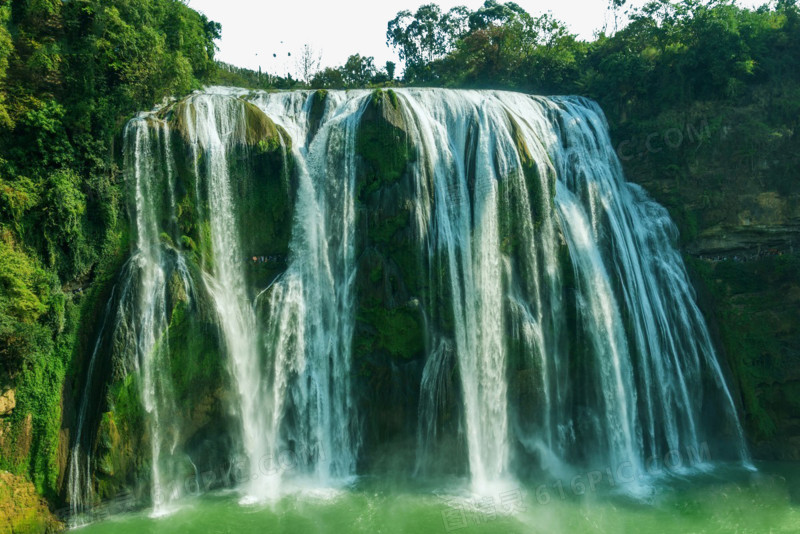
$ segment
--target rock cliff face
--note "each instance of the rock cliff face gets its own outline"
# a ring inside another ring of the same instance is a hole
[[[364,461],[369,469],[389,457],[403,463],[412,459],[415,443],[402,441],[414,435],[416,417],[419,407],[419,390],[411,385],[420,383],[424,361],[424,312],[420,305],[422,260],[413,234],[414,186],[409,166],[414,154],[406,123],[395,94],[390,91],[374,93],[362,117],[356,140],[360,162],[357,183],[358,199],[361,206],[358,222],[359,231],[357,295],[358,308],[354,342],[354,355],[360,384],[355,389],[360,392],[363,405],[373,405],[373,417],[367,418],[364,449],[371,452]]]
[[[768,94],[759,103],[745,109],[702,104],[679,115],[670,114],[632,130],[624,125],[616,131],[617,145],[628,179],[644,186],[655,199],[667,207],[680,228],[682,247],[709,322],[715,327],[716,340],[732,368],[746,415],[745,421],[755,458],[800,460],[800,157],[800,136],[781,113],[771,106]]]

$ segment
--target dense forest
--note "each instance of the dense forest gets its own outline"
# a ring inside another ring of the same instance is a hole
[[[795,0],[782,0],[752,11],[727,0],[658,0],[627,12],[627,25],[583,42],[549,14],[529,14],[517,4],[489,0],[475,12],[461,6],[445,12],[434,4],[399,13],[387,26],[387,44],[397,50],[405,68],[399,77],[395,63],[377,67],[371,57],[354,54],[342,67],[323,69],[306,82],[254,73],[214,61],[221,27],[177,0],[0,0],[0,396],[0,470],[29,480],[54,507],[60,504],[59,489],[62,421],[73,409],[81,360],[109,292],[109,282],[128,252],[128,228],[120,166],[120,135],[126,119],[171,97],[180,97],[208,83],[263,89],[422,86],[505,89],[537,94],[580,94],[596,100],[606,113],[628,177],[641,184],[668,209],[681,230],[681,244],[696,279],[705,311],[719,323],[715,333],[730,360],[747,416],[746,425],[753,444],[764,443],[765,456],[800,455],[800,446],[784,454],[773,443],[797,433],[781,426],[784,418],[800,412],[797,329],[800,325],[795,289],[800,287],[800,261],[792,237],[798,228],[796,208],[800,154],[800,11]],[[720,244],[720,234],[745,235],[744,227],[772,227],[769,240],[760,234]],[[609,8],[623,12],[626,2],[615,0]],[[743,224],[744,211],[754,220]]]
[[[139,109],[148,109],[168,96],[184,94],[208,81],[215,71],[214,40],[219,37],[220,27],[180,2],[169,0],[133,0],[107,1],[13,0],[0,4],[0,225],[0,381],[4,391],[13,390],[16,407],[2,423],[0,434],[0,469],[29,476],[40,493],[54,500],[58,473],[59,435],[62,417],[62,390],[67,376],[74,372],[74,355],[79,351],[81,328],[91,323],[101,290],[91,290],[112,274],[127,248],[126,216],[121,199],[120,171],[114,155],[123,123]]]

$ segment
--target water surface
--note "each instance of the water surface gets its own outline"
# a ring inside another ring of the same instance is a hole
[[[573,488],[571,478],[543,480],[521,485],[511,484],[479,496],[459,491],[457,483],[449,484],[449,490],[414,487],[378,479],[359,479],[347,488],[299,491],[270,504],[241,505],[238,492],[226,491],[211,493],[182,501],[171,515],[153,519],[147,510],[126,514],[81,528],[82,534],[174,533],[233,534],[268,533],[352,533],[459,532],[472,534],[487,533],[680,533],[759,533],[798,532],[800,528],[800,464],[771,464],[758,464],[759,472],[721,468],[708,473],[683,476],[674,475],[655,484],[621,484],[612,489],[605,478],[590,488],[587,476],[582,476]]]

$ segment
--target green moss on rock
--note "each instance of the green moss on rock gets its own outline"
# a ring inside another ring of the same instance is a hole
[[[796,334],[800,327],[800,257],[789,254],[744,262],[731,260],[711,261],[688,257],[686,262],[702,287],[705,307],[713,310],[712,322],[718,326],[719,341],[732,369],[744,411],[744,424],[756,457],[787,460],[800,460],[800,445],[794,437],[800,420],[800,360],[795,355],[800,353],[800,346]]]
[[[282,144],[291,150],[291,138],[283,128],[275,124],[270,117],[252,103],[239,99],[239,101],[244,108],[245,126],[245,141],[248,145],[258,147],[260,152],[267,152],[276,150],[280,148]]]
[[[406,171],[409,163],[413,159],[405,122],[397,97],[393,92],[377,90],[373,94],[362,116],[356,139],[356,152],[361,157],[364,168],[363,178],[359,186],[359,197],[363,199],[367,195],[381,187],[398,181]]]
[[[0,472],[0,533],[9,533],[42,534],[60,531],[63,527],[50,512],[46,503],[37,493],[34,485],[23,477],[16,476],[5,472]]]
[[[424,334],[419,311],[408,307],[389,309],[377,307],[373,308],[363,308],[359,314],[359,321],[371,327],[373,335],[368,337],[362,337],[362,343],[359,347],[360,351],[385,353],[398,360],[409,360],[419,358],[423,355],[424,347]]]
[[[144,456],[149,449],[146,441],[149,437],[146,430],[145,414],[140,398],[138,381],[135,374],[129,374],[122,380],[112,385],[108,397],[109,411],[102,414],[97,436],[95,455],[97,464],[96,479],[96,490],[98,499],[111,499],[136,482],[138,476],[144,469]]]
[[[521,163],[534,223],[537,227],[543,223],[548,202],[552,207],[555,191],[555,175],[548,176],[550,197],[546,199],[542,181],[542,177],[537,162],[526,143],[522,130],[517,122],[512,116],[508,115],[512,135]]]
[[[203,314],[187,301],[179,301],[173,310],[168,333],[170,341],[169,368],[176,401],[179,409],[187,420],[194,420],[193,407],[203,404],[205,397],[215,395],[217,390],[226,383],[227,377],[223,352],[216,325],[208,321],[210,317],[203,321]]]
[[[238,141],[229,145],[227,156],[229,179],[235,199],[237,225],[240,230],[242,261],[249,257],[276,256],[287,257],[293,222],[295,193],[293,143],[289,134],[256,106],[244,99],[231,97],[229,104],[235,114],[240,108],[241,120],[236,126],[240,133]],[[177,229],[173,240],[184,250],[196,253],[198,263],[206,270],[214,269],[214,256],[211,237],[207,191],[208,156],[203,149],[193,150],[188,144],[190,137],[186,128],[195,113],[191,98],[174,105],[163,117],[171,122],[174,133],[172,151],[176,161]],[[251,284],[261,284],[274,278],[283,267],[264,273],[260,271],[249,276]],[[276,261],[271,266],[280,267]]]
[[[415,153],[402,112],[402,101],[391,91],[375,91],[368,99],[357,130],[356,151],[358,164],[356,184],[358,210],[356,254],[358,258],[356,289],[357,312],[353,343],[356,387],[360,404],[367,421],[364,431],[365,446],[379,456],[399,458],[397,451],[409,451],[408,436],[413,435],[418,413],[419,389],[426,351],[427,337],[423,302],[428,286],[419,239],[414,227],[414,204],[418,199],[412,169]]]
[[[321,89],[314,92],[311,97],[311,105],[309,117],[309,131],[308,142],[311,141],[318,131],[326,108],[329,94],[327,90]]]

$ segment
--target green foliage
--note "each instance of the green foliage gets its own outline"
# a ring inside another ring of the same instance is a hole
[[[2,5],[0,8],[0,128],[8,128],[12,126],[12,122],[6,105],[7,95],[3,85],[6,78],[9,65],[9,58],[14,49],[11,35],[8,29],[8,25],[11,13],[9,5]]]
[[[346,86],[351,87],[357,87],[366,85],[375,76],[374,57],[363,57],[359,54],[355,54],[350,56],[342,68],[343,79]]]
[[[303,87],[300,81],[292,79],[290,75],[286,78],[265,73],[260,70],[256,71],[249,69],[237,67],[223,62],[217,62],[215,71],[210,82],[216,85],[239,87],[257,90],[290,89]]]
[[[81,190],[81,178],[73,169],[55,171],[47,178],[43,201],[43,226],[45,230],[44,236],[47,243],[48,259],[51,266],[59,267],[57,260],[62,260],[62,274],[68,275],[77,272],[85,272],[88,260],[94,259],[92,251],[87,250],[86,239],[86,199]],[[71,269],[63,268],[72,261]]]
[[[14,131],[16,142],[10,150],[10,160],[18,162],[19,167],[26,170],[32,174],[50,169],[72,164],[74,160],[73,148],[70,144],[64,124],[65,110],[63,106],[54,100],[49,99],[45,101],[37,101],[25,114],[18,118],[17,125]]]
[[[0,178],[0,217],[12,225],[14,231],[19,235],[23,232],[22,222],[26,213],[38,204],[40,195],[39,186],[28,178],[20,176],[14,177],[13,181],[6,181]]]
[[[704,4],[689,0],[678,2],[651,2],[632,14],[632,23],[612,37],[602,36],[592,44],[586,63],[583,84],[590,96],[597,98],[612,115],[646,117],[666,107],[698,100],[739,99],[748,85],[797,78],[797,70],[794,66],[800,58],[797,37],[796,7],[783,5],[774,10],[762,9],[753,11],[735,6],[729,2],[716,2]]]
[[[0,468],[28,476],[42,494],[55,499],[57,488],[62,391],[68,373],[80,373],[84,362],[72,360],[82,342],[77,333],[94,315],[95,299],[117,268],[127,243],[127,229],[121,204],[122,188],[114,152],[122,123],[137,110],[150,108],[166,96],[183,94],[211,79],[216,71],[214,39],[220,36],[220,27],[178,0],[38,0],[0,2],[0,380],[17,390],[17,406],[10,418],[10,429],[0,442]],[[92,297],[83,299],[81,289],[97,284]]]
[[[388,43],[395,47],[406,62],[405,81],[409,83],[446,85],[462,87],[488,87],[548,91],[575,86],[580,75],[581,62],[586,54],[586,45],[580,42],[549,14],[533,17],[515,3],[500,4],[493,0],[488,0],[482,7],[472,13],[464,7],[456,8],[444,15],[436,5],[423,6],[413,17],[408,11],[401,12],[389,24],[387,35]]]
[[[396,49],[400,57],[410,67],[415,67],[442,57],[451,50],[454,42],[464,34],[469,14],[465,7],[455,7],[445,14],[437,4],[427,4],[422,6],[413,14],[409,11],[400,11],[393,20],[388,23],[387,34],[387,43]]]
[[[390,81],[394,80],[396,69],[396,63],[391,61],[387,61],[385,65],[385,70],[387,74],[387,76]]]
[[[311,82],[311,87],[315,89],[342,89],[346,87],[344,76],[340,69],[332,68],[328,67],[315,74]]]
[[[0,287],[2,291],[0,295],[0,314],[14,319],[22,323],[31,324],[35,323],[48,309],[46,304],[49,297],[50,281],[48,274],[31,258],[12,244],[0,239]]]
[[[489,0],[473,13],[461,7],[445,14],[434,4],[423,6],[415,15],[403,10],[388,24],[387,43],[395,47],[406,64],[405,83],[512,89],[537,92],[580,93],[597,98],[612,116],[628,117],[634,110],[640,117],[668,105],[694,100],[738,97],[749,84],[773,80],[796,79],[800,50],[798,10],[794,2],[781,2],[773,9],[748,10],[726,1],[702,3],[695,0],[655,1],[630,11],[631,23],[613,36],[601,35],[592,43],[581,42],[549,14],[533,17],[513,2],[502,4]]]
[[[580,72],[579,62],[585,54],[585,46],[568,33],[564,26],[547,14],[535,18],[524,12],[510,11],[502,24],[493,23],[488,20],[482,23],[457,43],[452,54],[443,60],[440,66],[447,83],[473,87],[485,87],[489,85],[499,85],[509,88],[531,89],[540,92],[554,91],[575,84]]]
[[[312,78],[310,84],[313,89],[339,89],[386,85],[394,79],[395,64],[387,61],[386,70],[379,71],[375,66],[373,57],[362,56],[358,53],[350,56],[344,65],[337,68],[328,67],[316,73]]]

